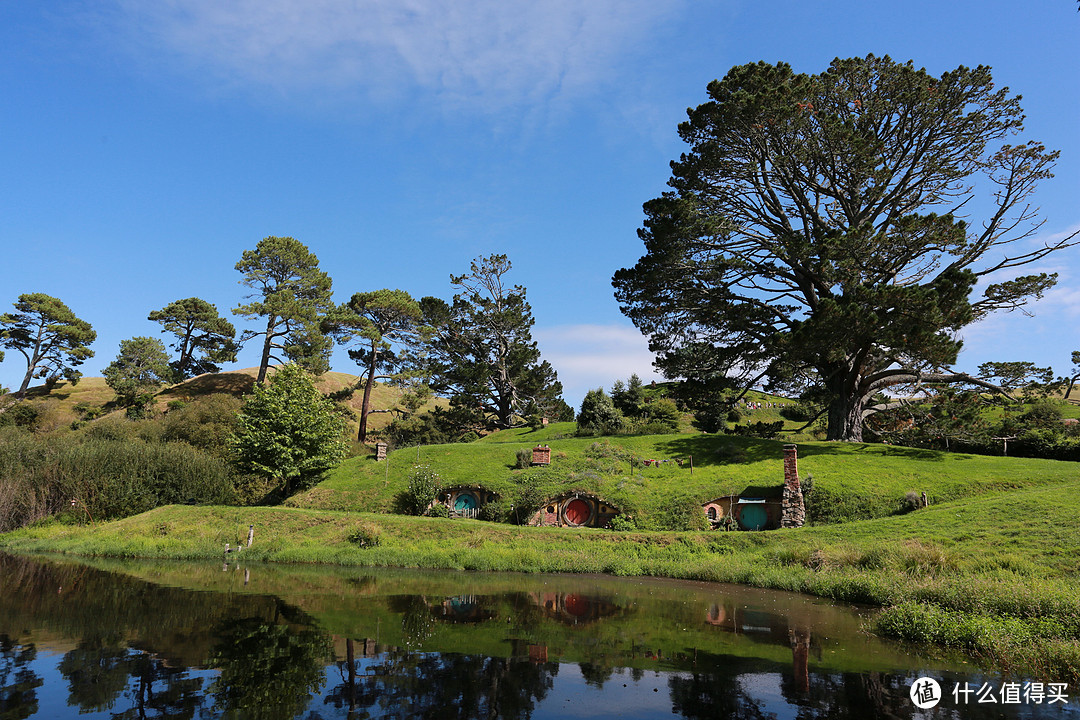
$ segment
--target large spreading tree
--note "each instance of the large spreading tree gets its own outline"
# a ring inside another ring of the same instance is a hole
[[[431,296],[421,300],[425,323],[432,331],[426,359],[434,392],[450,396],[453,407],[473,413],[477,420],[493,428],[510,428],[539,415],[554,414],[560,409],[562,386],[549,362],[541,360],[540,352],[530,333],[534,322],[524,286],[509,286],[504,277],[512,268],[507,255],[496,254],[472,261],[469,273],[451,277],[451,284],[460,291],[454,295],[452,305]]]
[[[824,74],[797,74],[786,63],[741,65],[708,86],[709,102],[690,110],[678,133],[691,148],[672,164],[671,190],[645,204],[646,221],[639,233],[647,252],[634,267],[616,272],[613,283],[623,310],[649,338],[660,368],[670,377],[738,382],[744,388],[763,380],[778,388],[800,385],[815,389],[828,408],[828,438],[860,441],[864,420],[884,393],[927,382],[984,381],[950,370],[961,346],[960,329],[994,311],[1018,309],[1056,283],[1054,274],[1016,275],[1014,270],[1074,244],[1076,236],[1037,244],[1031,238],[1040,226],[1032,200],[1038,181],[1049,177],[1058,154],[1035,142],[1009,143],[1022,129],[1020,98],[993,86],[989,67],[959,68],[936,77],[907,63],[872,56],[834,61]],[[972,298],[975,284],[986,278],[981,297]]]
[[[232,323],[219,315],[216,306],[200,298],[192,297],[172,302],[160,310],[152,311],[147,319],[160,323],[163,328],[162,332],[170,332],[177,340],[171,347],[179,354],[171,364],[180,379],[185,379],[204,373],[217,373],[220,369],[219,363],[235,361],[238,347],[235,341],[236,331]]]
[[[27,369],[20,387],[15,394],[17,398],[23,398],[32,378],[44,378],[49,385],[64,377],[74,384],[82,375],[76,368],[95,354],[89,347],[97,337],[90,323],[78,318],[60,299],[41,293],[21,294],[15,304],[15,312],[0,316],[0,345],[17,351],[26,358]]]
[[[271,360],[296,362],[317,375],[329,369],[330,342],[320,329],[321,318],[332,308],[332,279],[320,269],[317,257],[303,244],[293,238],[270,236],[259,242],[254,250],[245,250],[236,267],[244,276],[240,283],[253,290],[250,302],[233,309],[233,313],[250,319],[265,318],[265,327],[260,330],[246,330],[241,337],[241,344],[256,337],[262,337],[262,348],[257,383],[263,383]]]
[[[383,289],[369,292],[355,293],[349,301],[340,306],[327,317],[323,327],[342,345],[349,346],[348,354],[363,370],[363,393],[358,434],[359,443],[366,442],[368,417],[371,411],[371,394],[376,381],[400,378],[410,350],[417,349],[424,336],[420,304],[405,291],[394,289]]]

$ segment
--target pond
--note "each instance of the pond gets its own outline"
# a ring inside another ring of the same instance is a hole
[[[0,718],[527,718],[749,718],[1080,717],[1067,687],[1035,684],[981,670],[969,658],[927,652],[874,638],[861,629],[868,611],[795,594],[716,584],[590,576],[537,576],[449,572],[92,560],[78,561],[0,556]]]

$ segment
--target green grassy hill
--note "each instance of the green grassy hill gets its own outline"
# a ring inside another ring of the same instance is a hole
[[[342,464],[320,485],[287,501],[288,506],[390,513],[396,496],[405,489],[416,464],[429,465],[441,475],[444,485],[480,485],[510,499],[532,485],[545,497],[567,490],[582,490],[600,495],[634,518],[641,529],[668,529],[676,506],[699,504],[723,495],[777,496],[783,479],[783,442],[724,435],[684,434],[595,438],[573,437],[574,423],[561,423],[536,431],[521,429],[496,432],[474,443],[401,448],[389,454],[388,462],[376,462],[372,456],[353,457]],[[927,493],[932,503],[1009,489],[1041,487],[1076,481],[1080,473],[1076,463],[956,454],[883,445],[816,442],[798,442],[800,477],[814,476],[814,511],[820,520],[832,522],[888,516],[903,511],[907,492]],[[516,469],[516,452],[539,444],[550,445],[552,462],[549,468]],[[639,461],[648,459],[683,461],[642,468]]]

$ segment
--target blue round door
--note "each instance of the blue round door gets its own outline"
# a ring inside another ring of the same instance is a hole
[[[456,497],[454,507],[456,512],[463,512],[476,509],[477,505],[477,498],[471,493],[464,492],[466,493],[461,493]]]

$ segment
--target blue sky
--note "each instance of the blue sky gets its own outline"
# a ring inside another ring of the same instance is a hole
[[[653,377],[647,343],[620,313],[609,284],[612,273],[640,258],[641,204],[665,190],[670,161],[684,149],[675,131],[687,108],[705,101],[705,85],[738,63],[788,61],[800,72],[821,72],[834,57],[888,54],[939,74],[960,65],[991,65],[996,82],[1024,95],[1027,136],[1063,152],[1055,174],[1035,197],[1045,219],[1043,238],[1080,229],[1080,15],[1073,0],[890,3],[678,0],[481,0],[451,3],[428,0],[100,0],[0,1],[0,226],[3,266],[0,307],[9,308],[21,292],[43,292],[60,298],[97,329],[96,356],[83,367],[84,375],[100,375],[126,337],[159,333],[146,315],[179,298],[202,296],[226,314],[244,298],[234,264],[265,235],[294,236],[309,246],[332,277],[338,302],[358,291],[387,287],[450,298],[449,274],[464,272],[480,254],[507,253],[515,266],[509,279],[528,288],[541,350],[559,372],[569,403],[577,405],[586,390],[636,373]],[[1060,272],[1061,282],[1032,312],[994,317],[965,331],[966,347],[956,367],[972,371],[983,360],[1031,360],[1065,372],[1071,350],[1080,349],[1080,248],[1046,259],[1040,267]],[[26,368],[21,356],[11,351],[0,367],[0,385],[17,386]],[[237,368],[257,364],[255,347],[244,351]],[[351,373],[356,367],[340,352],[334,369]]]

